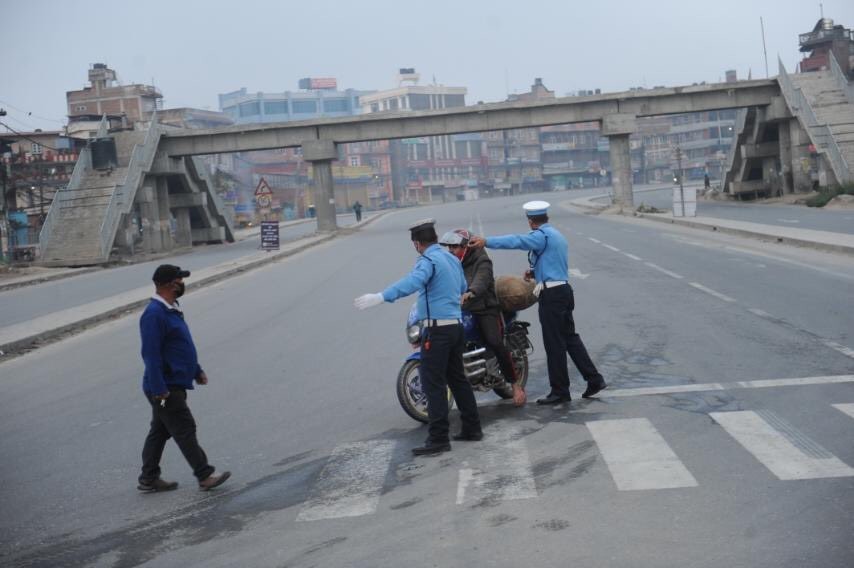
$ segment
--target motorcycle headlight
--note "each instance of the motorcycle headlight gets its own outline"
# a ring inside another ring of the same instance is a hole
[[[419,342],[421,337],[421,329],[420,324],[415,324],[407,327],[406,332],[407,339],[411,344],[415,344]]]

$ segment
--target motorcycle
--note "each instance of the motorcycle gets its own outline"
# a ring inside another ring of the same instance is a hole
[[[465,339],[465,350],[463,356],[463,362],[465,375],[474,390],[480,392],[492,391],[503,399],[511,399],[513,395],[512,384],[506,380],[501,371],[496,356],[484,346],[477,327],[476,316],[464,311],[462,317]],[[400,404],[405,412],[416,421],[427,423],[427,400],[422,388],[419,371],[421,355],[420,349],[423,332],[423,322],[417,320],[415,304],[409,312],[406,328],[406,338],[415,351],[406,358],[398,374],[397,381],[397,396]],[[534,349],[528,338],[528,329],[530,323],[517,320],[515,312],[503,314],[505,323],[504,330],[504,341],[511,353],[518,380],[524,388],[528,378],[528,356]],[[453,399],[449,389],[448,396],[449,406],[453,406]]]

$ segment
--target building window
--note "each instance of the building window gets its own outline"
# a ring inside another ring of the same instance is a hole
[[[264,114],[287,114],[288,112],[287,101],[275,101],[271,102],[264,102]]]
[[[323,107],[325,112],[345,112],[349,111],[348,99],[333,99],[331,100],[325,100],[323,103]]]
[[[377,103],[372,103],[370,106],[371,112],[374,113],[379,112],[379,104]]]
[[[350,156],[349,159],[349,165],[353,167],[361,166],[360,165],[360,157],[358,156]]]
[[[34,155],[38,155],[42,154],[42,148],[41,144],[33,142],[31,146],[31,153]]]
[[[317,105],[316,101],[293,101],[292,104],[294,114],[298,113],[302,114],[315,113],[317,112]]]
[[[260,102],[247,102],[239,105],[239,111],[241,117],[260,115]]]
[[[75,111],[85,111],[87,110],[87,106],[85,105],[79,105],[75,107]]]

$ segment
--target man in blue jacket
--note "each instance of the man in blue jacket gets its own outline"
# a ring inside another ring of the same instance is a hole
[[[198,362],[196,349],[178,301],[185,291],[184,278],[190,276],[190,272],[173,265],[158,266],[153,276],[156,292],[140,318],[141,352],[145,368],[143,379],[143,391],[152,408],[152,419],[142,453],[143,466],[138,481],[138,490],[146,492],[168,491],[177,488],[177,482],[163,481],[159,464],[167,440],[173,437],[197,477],[200,490],[207,491],[224,483],[230,476],[230,472],[214,474],[215,468],[209,464],[205,453],[197,442],[195,421],[187,403],[187,390],[192,390],[194,381],[202,386],[208,384],[208,379]]]
[[[551,405],[570,401],[569,378],[567,366],[567,352],[587,384],[582,398],[592,397],[608,386],[592,361],[582,340],[576,331],[573,317],[574,303],[574,294],[568,280],[568,244],[564,236],[549,223],[548,211],[549,203],[542,201],[531,201],[523,205],[530,229],[527,234],[471,238],[468,246],[478,248],[528,250],[529,269],[526,274],[526,279],[534,278],[537,283],[535,291],[539,298],[538,306],[551,390],[547,396],[538,400],[538,404]]]
[[[362,310],[387,302],[391,302],[418,292],[417,313],[424,326],[421,345],[420,377],[427,399],[428,421],[428,436],[425,445],[412,450],[414,455],[434,455],[451,450],[449,435],[449,409],[447,391],[449,387],[461,413],[462,427],[460,433],[453,436],[454,440],[467,441],[480,441],[483,437],[476,401],[470,384],[465,376],[463,364],[464,340],[460,299],[468,288],[461,264],[458,259],[439,246],[433,219],[425,219],[410,227],[412,243],[420,256],[409,274],[380,293],[363,295],[355,299],[354,305]]]

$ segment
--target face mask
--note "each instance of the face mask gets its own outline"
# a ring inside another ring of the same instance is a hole
[[[182,281],[181,283],[176,283],[175,286],[175,292],[176,298],[179,298],[183,296],[185,292],[185,285]]]
[[[464,257],[466,252],[466,248],[464,247],[458,247],[454,249],[453,253],[458,259],[462,261]]]

